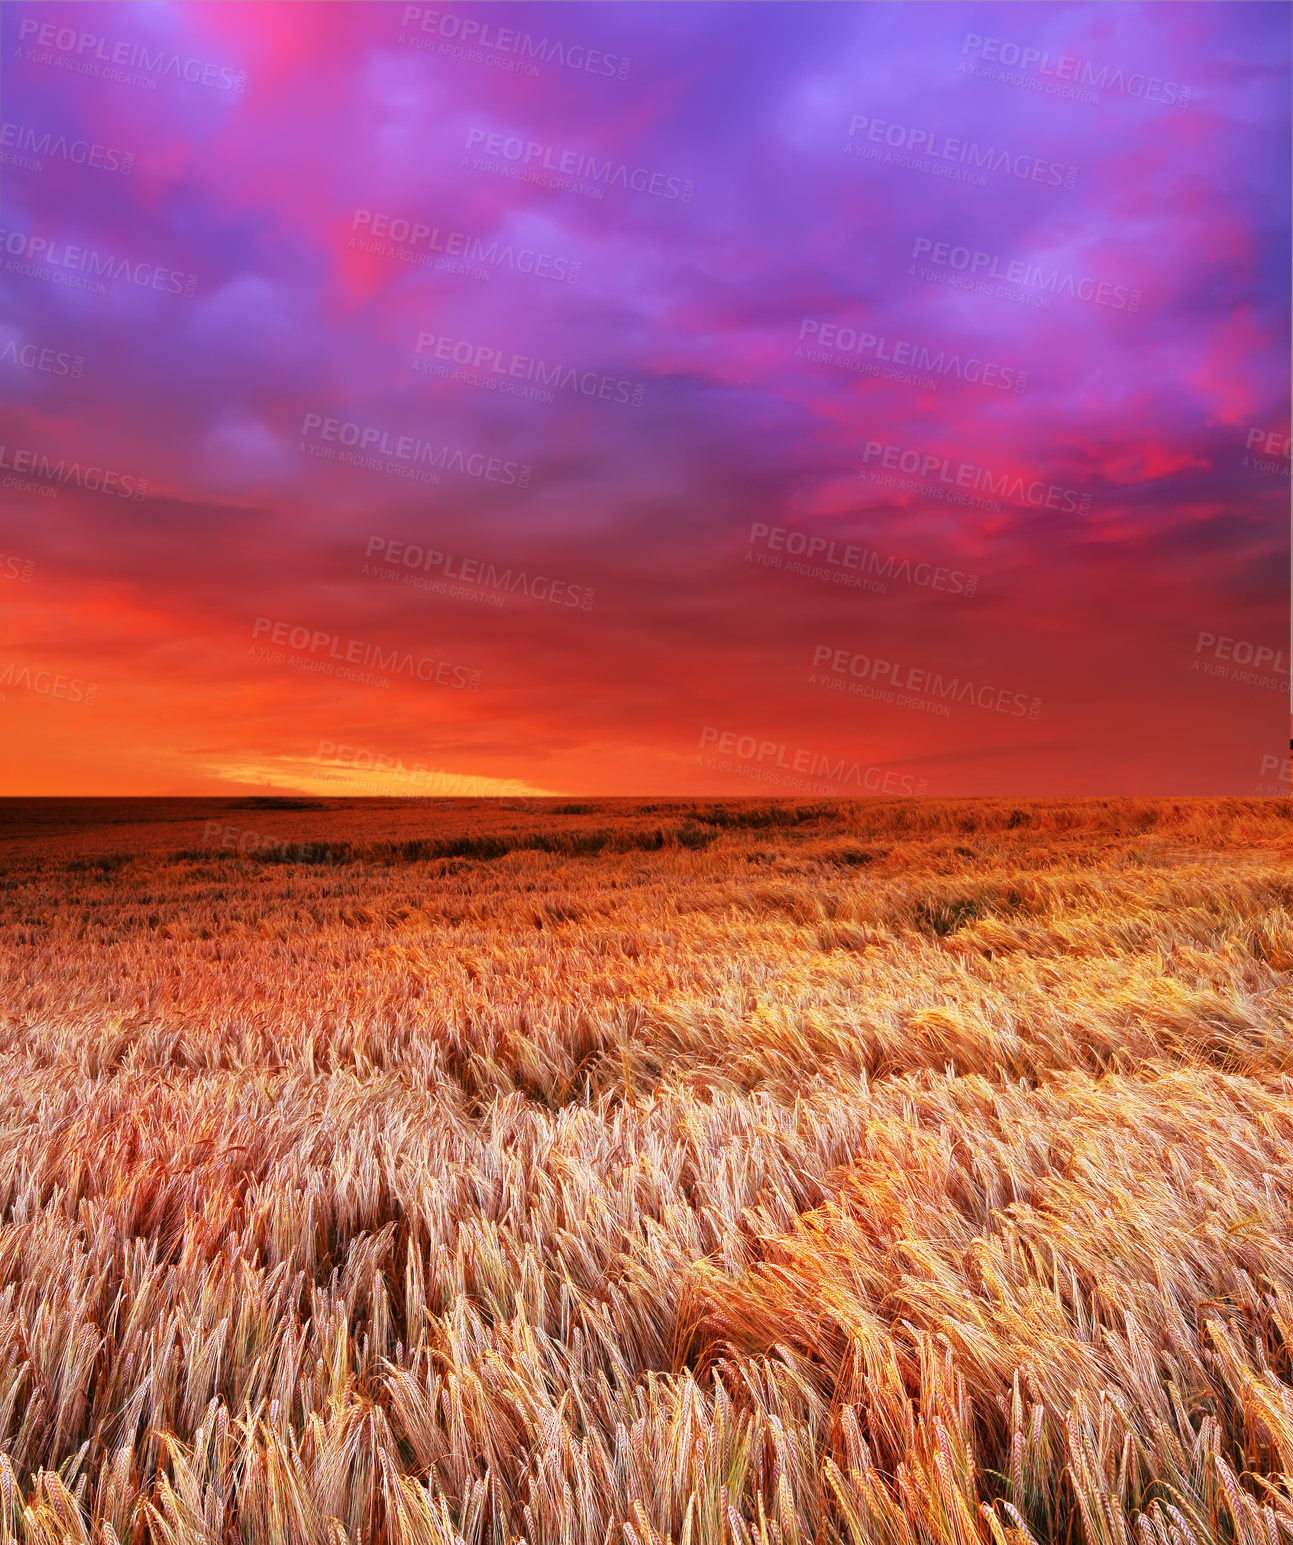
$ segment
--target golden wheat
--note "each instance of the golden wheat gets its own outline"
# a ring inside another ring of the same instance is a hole
[[[1288,801],[1103,801],[792,804],[676,801],[532,805],[412,801],[8,807],[0,907],[0,1541],[505,1545],[1293,1545],[1293,838]]]

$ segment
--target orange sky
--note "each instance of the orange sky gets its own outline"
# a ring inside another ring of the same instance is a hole
[[[503,33],[470,59],[446,46],[476,10],[270,4],[4,8],[5,188],[0,210],[0,793],[17,794],[229,793],[250,786],[317,793],[1271,794],[1288,785],[1288,89],[1286,9],[1111,7],[489,7]],[[1001,78],[1002,38],[1085,63],[1078,96]],[[70,67],[83,34],[94,58],[130,57],[129,79]]]

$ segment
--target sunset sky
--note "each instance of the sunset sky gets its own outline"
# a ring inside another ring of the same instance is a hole
[[[0,157],[0,793],[234,793],[250,785],[315,793],[832,794],[1275,794],[1289,777],[1289,7],[1275,4],[110,4],[5,4]]]

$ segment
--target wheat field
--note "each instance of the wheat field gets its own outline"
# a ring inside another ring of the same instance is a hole
[[[0,1541],[434,1545],[1293,1545],[1293,833],[1289,801],[560,802],[194,800],[7,803],[0,813]]]

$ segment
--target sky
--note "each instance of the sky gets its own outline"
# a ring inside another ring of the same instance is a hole
[[[0,794],[488,794],[843,796],[1280,794],[1289,788],[1289,7],[1282,4],[276,4],[5,4],[0,15]]]

